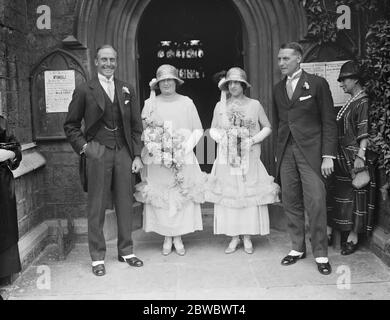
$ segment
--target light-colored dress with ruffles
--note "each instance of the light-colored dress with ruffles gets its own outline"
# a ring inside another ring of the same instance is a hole
[[[182,169],[184,180],[181,189],[176,185],[173,171],[163,166],[150,157],[144,148],[142,155],[142,159],[145,165],[141,172],[142,182],[136,185],[135,197],[137,201],[144,203],[143,216],[143,229],[147,232],[154,232],[166,236],[177,236],[203,229],[200,203],[204,203],[204,185],[207,177],[200,169],[197,159],[192,151],[187,155]],[[159,95],[155,99],[153,104],[151,99],[146,100],[142,113],[143,118],[150,115],[151,108],[153,108],[152,119],[160,121],[170,121],[174,130],[178,130],[188,138],[195,129],[203,129],[196,107],[191,99],[185,96],[177,95],[173,97]]]
[[[218,154],[213,166],[211,174],[209,175],[205,197],[207,201],[214,203],[214,234],[225,234],[230,236],[245,235],[265,235],[270,233],[269,221],[268,204],[279,202],[278,194],[280,187],[274,182],[274,178],[267,173],[266,169],[260,159],[261,149],[261,143],[252,145],[249,153],[249,157],[248,169],[242,174],[238,174],[236,170],[232,170],[228,163],[226,150],[220,143],[218,146]],[[251,136],[256,135],[260,130],[260,124],[270,126],[264,110],[259,101],[247,98],[245,103],[236,110],[244,113],[246,119],[251,118],[256,125],[250,131]],[[222,111],[222,106],[220,102],[215,107],[212,127],[219,128],[225,128],[229,126],[227,118]],[[229,111],[232,107],[228,103],[225,110]]]

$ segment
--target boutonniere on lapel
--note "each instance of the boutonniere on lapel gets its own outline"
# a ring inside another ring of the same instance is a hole
[[[308,90],[310,89],[310,87],[307,81],[303,84],[303,89]]]
[[[122,88],[122,92],[124,96],[125,100],[124,103],[126,104],[130,103],[128,102],[130,101],[128,96],[130,96],[130,92],[128,88],[125,86],[123,87]]]

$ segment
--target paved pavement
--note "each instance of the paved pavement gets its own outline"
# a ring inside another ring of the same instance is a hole
[[[272,230],[269,236],[252,238],[255,250],[252,255],[246,254],[242,248],[229,256],[223,252],[229,240],[226,236],[214,236],[212,232],[212,215],[208,214],[204,216],[204,231],[184,236],[183,240],[188,254],[182,257],[173,252],[168,256],[161,255],[162,237],[153,233],[146,233],[141,230],[134,231],[135,252],[144,262],[144,268],[131,268],[126,264],[118,262],[115,240],[107,243],[106,267],[107,273],[103,278],[92,275],[87,243],[77,243],[65,261],[57,261],[57,250],[55,245],[48,246],[40,256],[10,287],[3,288],[2,295],[8,300],[79,300],[83,299],[94,300],[99,299],[162,300],[167,299],[171,300],[214,299],[218,300],[307,299],[390,299],[390,269],[377,257],[367,249],[361,249],[351,256],[341,256],[339,252],[330,247],[329,256],[334,272],[326,277],[318,272],[312,255],[309,250],[307,257],[288,267],[280,265],[280,260],[289,250],[289,236],[284,232]]]

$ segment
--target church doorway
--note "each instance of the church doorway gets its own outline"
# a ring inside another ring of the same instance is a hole
[[[150,80],[155,77],[156,69],[163,64],[173,64],[179,71],[179,76],[186,82],[178,89],[179,93],[189,96],[195,102],[204,130],[210,128],[215,105],[219,99],[220,93],[215,78],[215,74],[223,70],[227,70],[233,66],[244,67],[243,46],[243,34],[241,20],[232,1],[220,0],[152,0],[145,10],[141,18],[138,31],[138,69],[141,106],[150,93],[149,84]],[[199,159],[203,171],[210,172],[212,163],[207,163],[207,150],[204,151],[205,159]]]

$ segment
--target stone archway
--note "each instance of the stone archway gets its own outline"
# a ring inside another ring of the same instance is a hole
[[[244,36],[244,60],[249,79],[252,85],[251,96],[260,100],[271,120],[272,86],[280,77],[276,61],[276,57],[281,43],[289,41],[300,41],[306,33],[307,23],[303,7],[300,0],[231,0],[241,17]],[[103,1],[89,0],[78,0],[78,17],[75,27],[76,38],[90,50],[89,58],[92,63],[94,50],[100,45],[106,43],[112,43],[118,50],[121,67],[117,70],[119,78],[138,86],[138,79],[137,35],[139,22],[145,9],[152,0],[107,0]],[[274,172],[274,156],[272,139],[267,139],[264,145],[262,158],[265,165],[270,172]]]

